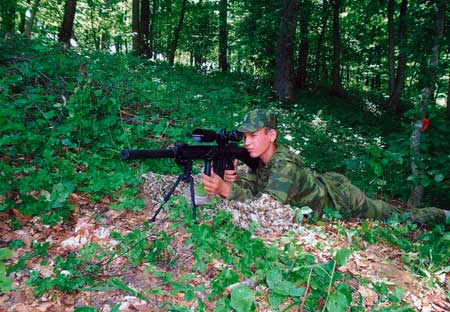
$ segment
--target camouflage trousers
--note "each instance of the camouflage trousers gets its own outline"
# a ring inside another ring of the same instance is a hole
[[[396,214],[401,215],[405,213],[409,213],[409,219],[416,223],[422,224],[433,223],[445,223],[446,217],[444,210],[438,208],[432,207],[404,210],[399,207],[390,204],[381,200],[369,199],[366,194],[357,187],[352,184],[346,177],[340,174],[332,172],[331,171],[320,176],[327,189],[335,209],[339,211],[345,218],[357,217],[362,218],[367,218],[379,220],[387,220],[391,215]]]

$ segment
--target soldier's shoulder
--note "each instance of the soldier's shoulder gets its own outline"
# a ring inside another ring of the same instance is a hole
[[[290,163],[298,165],[303,166],[303,161],[301,157],[299,152],[292,148],[288,146],[284,145],[279,145],[276,151],[273,155],[273,162],[274,164],[283,163]]]

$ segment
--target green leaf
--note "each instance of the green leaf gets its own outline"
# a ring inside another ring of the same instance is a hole
[[[211,298],[216,296],[222,294],[224,289],[228,286],[232,284],[237,283],[239,280],[239,275],[232,270],[224,269],[215,277],[214,277],[211,283],[212,292],[210,293]]]
[[[402,288],[396,287],[389,296],[390,301],[393,302],[400,302],[402,299],[404,295],[404,292]]]
[[[346,312],[347,310],[350,306],[352,299],[351,292],[349,289],[347,284],[339,284],[335,292],[330,295],[327,301],[326,307],[328,312]]]
[[[13,252],[14,251],[8,248],[0,248],[0,260],[2,260],[7,258],[11,256]]]
[[[304,215],[308,215],[312,213],[314,211],[308,206],[304,206],[300,208],[300,213]]]
[[[0,262],[0,293],[4,293],[9,292],[12,288],[12,280],[7,277],[6,274],[6,269],[4,263]]]
[[[338,250],[336,254],[335,259],[338,265],[345,265],[348,258],[352,253],[352,251],[348,249],[344,248],[339,250]]]
[[[76,312],[97,312],[97,310],[95,308],[87,306],[82,306],[77,308],[73,311]]]
[[[236,287],[231,293],[231,300],[230,304],[232,308],[239,312],[255,311],[254,297],[254,293],[251,289],[244,285],[243,285]]]
[[[229,301],[225,297],[221,297],[220,299],[215,302],[215,306],[213,311],[216,312],[227,312],[231,311],[231,309],[229,305]]]
[[[69,138],[66,138],[61,141],[63,145],[68,147],[70,148],[74,148],[78,146],[74,143],[73,144]]]
[[[285,296],[298,297],[304,295],[304,289],[295,287],[295,286],[292,282],[285,280],[282,274],[280,269],[276,268],[269,272],[266,278],[267,283],[271,291],[281,296]]]
[[[442,182],[444,180],[445,176],[443,174],[439,173],[440,174],[436,174],[434,177],[434,180],[438,183]]]

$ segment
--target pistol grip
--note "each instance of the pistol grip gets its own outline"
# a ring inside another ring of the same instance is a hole
[[[211,160],[205,160],[205,162],[204,173],[209,176],[211,176]]]

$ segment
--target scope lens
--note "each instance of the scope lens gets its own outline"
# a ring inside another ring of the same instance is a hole
[[[243,133],[239,131],[235,130],[231,131],[228,135],[228,139],[231,141],[240,141],[243,137]]]
[[[217,136],[216,132],[212,130],[200,129],[194,129],[192,133],[192,139],[197,142],[210,142],[215,141]]]

